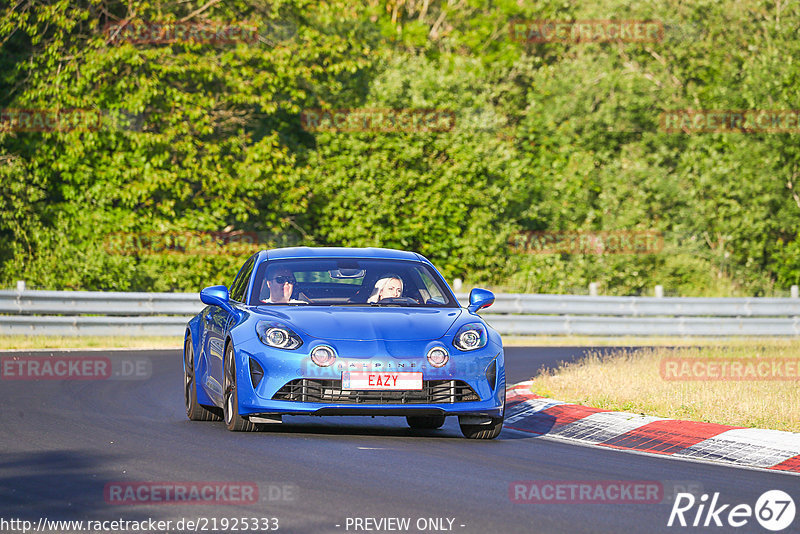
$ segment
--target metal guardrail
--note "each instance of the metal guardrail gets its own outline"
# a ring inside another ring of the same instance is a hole
[[[190,317],[176,316],[151,317],[143,316],[116,317],[112,316],[4,316],[0,315],[0,334],[23,335],[86,336],[175,336],[179,344],[185,330],[187,322]],[[0,349],[4,348],[0,340]]]
[[[202,310],[204,306],[199,299],[199,293],[149,293],[115,292],[65,291],[44,291],[28,290],[20,292],[11,290],[0,292],[0,314],[31,315],[75,315],[90,314],[116,316],[178,315],[191,316]]]
[[[498,294],[494,305],[481,313],[485,319],[503,335],[655,335],[734,336],[739,335],[762,336],[800,336],[800,298],[675,298],[508,294]],[[187,320],[204,308],[197,293],[145,293],[11,290],[0,292],[0,334],[53,335],[182,335]],[[468,300],[467,294],[458,294],[462,304]]]
[[[697,317],[701,316],[722,317],[761,317],[800,316],[800,299],[784,298],[709,298],[687,297],[630,297],[530,294],[498,294],[494,304],[490,309],[490,313],[515,314],[604,315],[633,317],[654,316],[674,316]],[[469,297],[459,295],[460,300],[467,301]]]

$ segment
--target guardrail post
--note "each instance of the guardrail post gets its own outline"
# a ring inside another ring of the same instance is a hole
[[[656,298],[663,298],[663,286],[661,285],[657,285],[656,284],[654,293]]]
[[[792,285],[791,288],[791,298],[800,298],[800,286],[796,285]]]
[[[455,278],[453,281],[453,290],[457,292],[461,290],[463,282],[460,278]]]
[[[589,292],[590,296],[598,296],[598,283],[596,282],[591,282],[589,285]]]
[[[16,284],[16,291],[20,293],[25,291],[25,289],[26,285],[24,280],[18,280]]]

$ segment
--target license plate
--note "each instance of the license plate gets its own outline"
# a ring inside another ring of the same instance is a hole
[[[422,372],[364,372],[346,371],[342,373],[342,389],[347,390],[351,389],[356,390],[422,390]]]

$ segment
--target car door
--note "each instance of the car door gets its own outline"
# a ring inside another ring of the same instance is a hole
[[[224,344],[229,330],[234,324],[236,319],[229,312],[218,307],[214,307],[213,311],[210,313],[211,317],[207,322],[209,326],[209,351],[211,367],[211,374],[220,385],[220,396],[222,395],[221,388],[223,372]],[[243,307],[256,258],[255,254],[243,265],[229,289],[229,297],[231,304],[235,307]]]
[[[223,334],[227,319],[227,313],[219,307],[211,306],[205,315],[205,328],[206,332],[205,341],[205,353],[208,371],[205,377],[203,385],[210,397],[221,404],[222,394],[222,366],[224,346],[223,345],[224,339]]]
[[[208,372],[204,378],[202,384],[208,395],[221,405],[222,397],[224,345],[227,334],[232,325],[232,316],[225,310],[216,306],[210,306],[204,314],[204,325],[205,329],[204,352],[208,368]],[[229,289],[229,297],[233,306],[237,307],[243,298],[249,283],[256,257],[252,256],[240,269]]]

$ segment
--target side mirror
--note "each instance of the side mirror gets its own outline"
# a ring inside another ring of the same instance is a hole
[[[495,300],[494,294],[490,291],[478,288],[475,288],[470,292],[469,299],[470,304],[467,308],[469,312],[474,313],[481,309],[491,306]]]
[[[229,293],[227,287],[223,285],[205,287],[200,293],[200,298],[203,303],[209,305],[217,306],[231,313],[236,313],[236,311],[230,303],[229,298]]]

